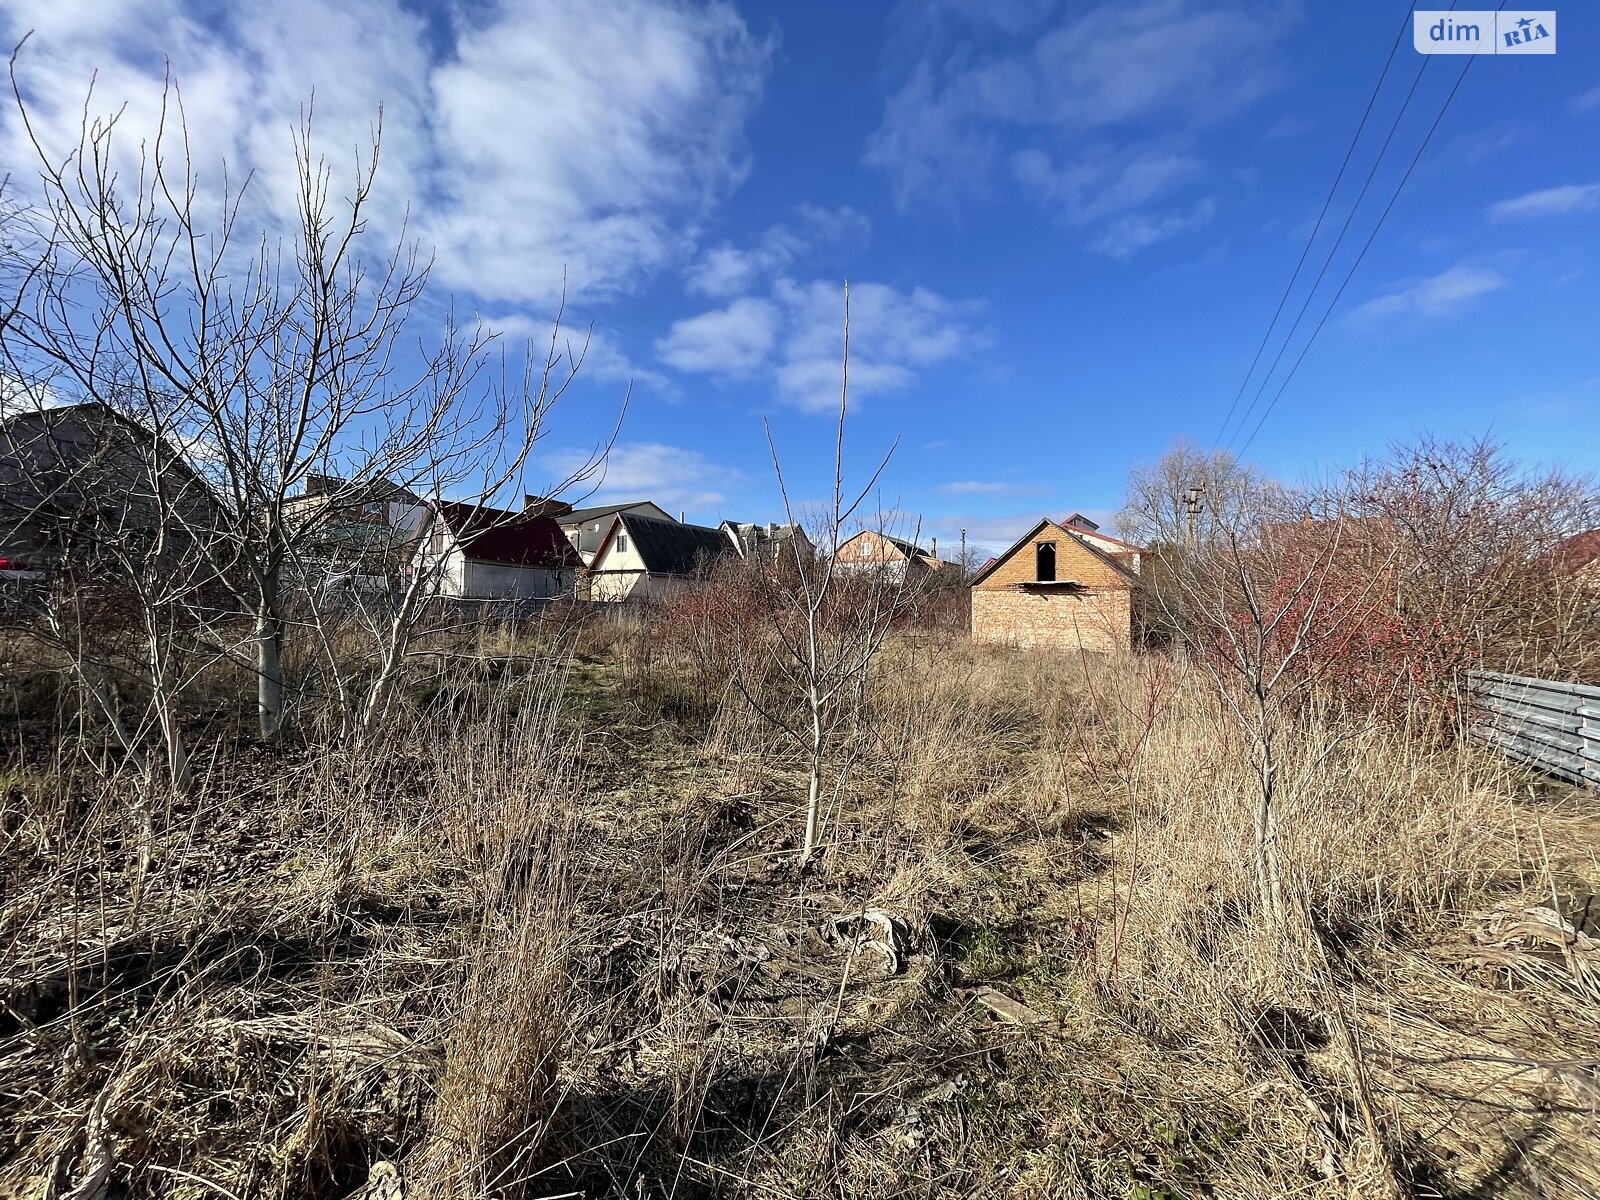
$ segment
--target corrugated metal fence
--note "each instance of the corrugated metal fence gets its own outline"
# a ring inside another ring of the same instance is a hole
[[[1600,789],[1600,687],[1554,682],[1522,676],[1489,672],[1470,672],[1467,683],[1474,700],[1472,733],[1511,756],[1562,778]]]

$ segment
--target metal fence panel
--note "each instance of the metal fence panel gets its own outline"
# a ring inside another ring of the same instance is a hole
[[[1557,682],[1495,672],[1475,672],[1467,674],[1468,689],[1473,702],[1471,733],[1506,754],[1564,779],[1600,789],[1600,687]]]

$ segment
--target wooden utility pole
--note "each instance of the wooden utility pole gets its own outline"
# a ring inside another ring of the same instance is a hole
[[[1189,488],[1185,498],[1186,522],[1186,535],[1185,540],[1186,548],[1193,549],[1195,536],[1195,525],[1197,515],[1201,509],[1203,501],[1204,485],[1194,485]]]

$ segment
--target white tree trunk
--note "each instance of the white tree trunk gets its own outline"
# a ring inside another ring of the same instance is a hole
[[[812,696],[812,734],[809,789],[804,841],[801,859],[801,867],[808,865],[815,856],[819,834],[820,814],[820,790],[823,756],[823,738],[821,705],[814,690]]]
[[[270,741],[277,737],[283,727],[283,686],[281,656],[282,642],[282,622],[269,612],[262,611],[257,617],[256,632],[259,731],[262,738]]]

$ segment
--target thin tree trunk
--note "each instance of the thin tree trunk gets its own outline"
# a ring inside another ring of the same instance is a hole
[[[823,739],[821,705],[814,689],[812,695],[812,737],[809,790],[805,834],[801,862],[802,867],[808,865],[815,855],[819,832],[820,804],[820,789],[823,753]]]
[[[401,673],[401,667],[409,640],[397,626],[389,644],[384,648],[379,670],[369,687],[363,711],[360,717],[357,732],[360,737],[366,738],[374,732],[388,709]]]
[[[1289,923],[1278,844],[1278,826],[1275,809],[1276,763],[1272,743],[1272,725],[1264,699],[1259,697],[1259,773],[1260,795],[1255,815],[1255,842],[1260,899],[1264,910],[1270,914],[1280,933],[1287,931]]]
[[[73,673],[86,693],[96,704],[123,750],[126,758],[142,776],[148,775],[148,767],[145,759],[121,719],[120,708],[115,691],[92,677],[81,653],[74,652],[65,637],[63,627],[53,606],[47,606],[45,615],[47,623],[58,644],[68,650]]]
[[[259,732],[263,740],[271,741],[277,738],[283,728],[283,687],[281,658],[282,640],[282,622],[275,614],[265,608],[257,614],[256,632]]]
[[[147,603],[145,617],[148,651],[148,663],[153,699],[165,749],[170,783],[174,793],[186,797],[192,788],[192,776],[178,711],[169,687],[169,675],[164,650],[164,641],[154,613]]]

